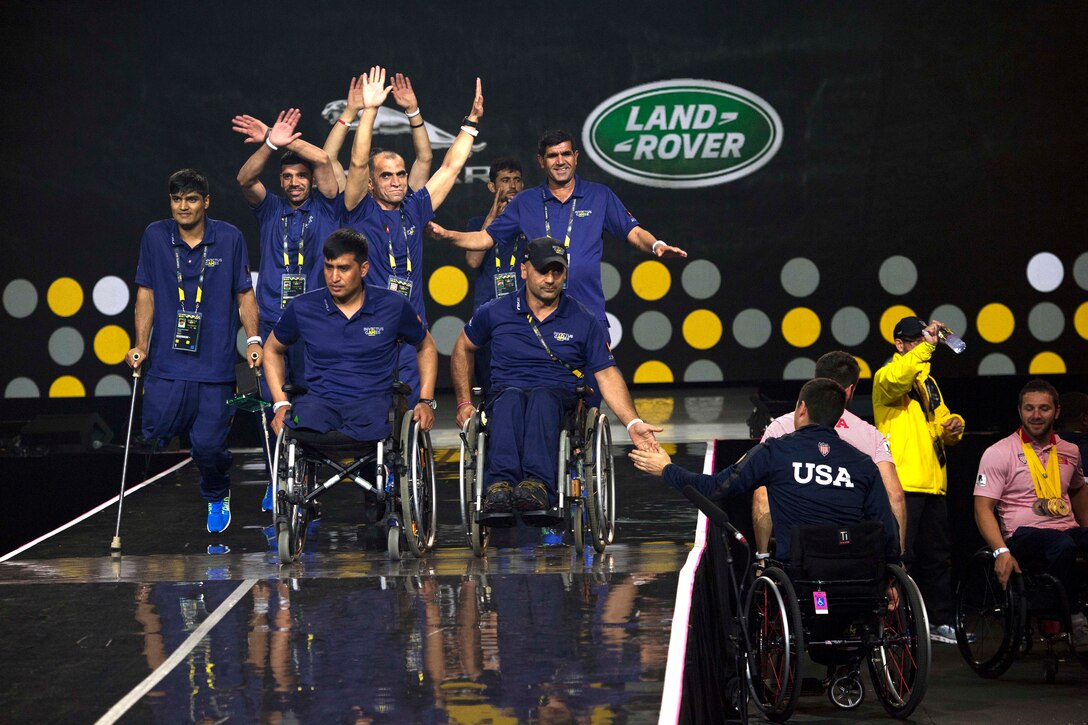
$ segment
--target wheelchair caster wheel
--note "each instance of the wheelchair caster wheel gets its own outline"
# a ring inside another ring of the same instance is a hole
[[[833,678],[827,692],[829,700],[838,708],[847,710],[856,708],[863,702],[865,689],[859,676],[853,675],[843,675]]]
[[[399,525],[391,525],[388,530],[387,537],[387,549],[390,559],[397,560],[401,559],[401,551],[400,547],[401,535],[401,530]]]

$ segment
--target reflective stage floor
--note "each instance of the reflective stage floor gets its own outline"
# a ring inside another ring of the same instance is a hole
[[[619,503],[617,541],[602,554],[576,555],[568,545],[545,546],[541,530],[521,528],[495,533],[487,558],[473,557],[459,522],[456,435],[446,420],[453,405],[444,399],[435,444],[438,451],[440,523],[438,549],[423,559],[389,560],[381,526],[363,524],[361,491],[345,484],[323,496],[323,511],[299,564],[280,567],[269,542],[270,515],[258,511],[266,476],[259,452],[237,453],[232,492],[233,523],[223,535],[208,535],[191,463],[125,498],[121,557],[108,555],[117,509],[108,508],[0,564],[0,722],[131,722],[498,723],[517,722],[646,723],[658,721],[679,572],[690,549],[697,516],[683,498],[633,469],[617,445]],[[967,669],[954,646],[937,645],[929,695],[911,721],[940,723],[1015,722],[1088,722],[1088,670],[1064,664],[1054,685],[1043,684],[1038,656],[1017,664],[999,682],[983,681]],[[746,438],[747,390],[639,397],[642,417],[668,426],[662,438],[685,467],[701,469],[707,438]],[[883,711],[871,696],[851,714],[836,710],[823,698],[801,699],[796,722],[884,722]]]

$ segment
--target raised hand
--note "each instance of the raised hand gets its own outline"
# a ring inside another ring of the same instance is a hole
[[[268,129],[267,125],[260,121],[260,120],[248,115],[239,115],[232,118],[232,130],[241,134],[245,137],[244,143],[254,143],[259,144],[263,143]]]
[[[370,70],[369,74],[364,83],[363,90],[363,97],[364,107],[368,109],[380,107],[384,102],[392,89],[392,86],[385,86],[386,74],[385,69],[379,66],[373,66]]]
[[[400,73],[396,73],[393,77],[391,87],[394,100],[396,104],[407,112],[418,108],[418,102],[409,77]]]
[[[301,136],[301,133],[296,133],[294,130],[297,124],[300,119],[301,113],[298,109],[292,108],[285,111],[281,111],[276,122],[272,128],[268,139],[271,144],[281,148],[289,144]]]
[[[476,81],[475,96],[469,116],[471,120],[479,121],[484,116],[484,109],[481,78],[477,77]]]
[[[348,91],[345,110],[351,112],[353,116],[353,120],[365,106],[364,102],[363,91],[367,78],[365,74],[356,77],[352,77]]]

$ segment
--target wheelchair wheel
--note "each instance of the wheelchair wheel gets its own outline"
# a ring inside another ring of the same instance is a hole
[[[863,682],[857,673],[839,673],[832,679],[827,692],[830,702],[838,708],[848,710],[857,708],[863,702],[865,693]]]
[[[313,465],[303,460],[296,447],[287,441],[284,428],[277,437],[273,466],[276,478],[276,500],[274,504],[275,527],[279,560],[283,565],[297,561],[305,546],[310,513],[306,507],[290,503],[286,498],[306,495],[312,487],[314,475]]]
[[[485,554],[489,541],[489,529],[478,523],[477,516],[482,498],[481,483],[483,479],[486,442],[486,434],[481,430],[480,421],[481,412],[477,412],[466,421],[462,429],[462,435],[460,455],[460,506],[463,527],[474,555],[481,556]]]
[[[409,549],[416,558],[421,557],[434,546],[437,529],[436,502],[437,495],[433,453],[429,435],[409,413],[405,413],[402,421],[400,444],[403,455],[403,466],[399,472],[398,490],[403,518],[403,529]]]
[[[792,584],[781,569],[770,567],[752,583],[747,599],[745,613],[745,626],[747,631],[749,688],[754,702],[761,712],[772,722],[785,722],[793,714],[800,689],[799,669],[801,656],[804,650],[800,611]]]
[[[1023,596],[1023,579],[1015,576],[1009,579],[1008,588],[1002,588],[994,572],[994,560],[989,550],[983,549],[975,553],[964,569],[956,594],[956,633],[958,647],[965,660],[981,677],[996,678],[1008,670],[1020,650],[1027,623],[1027,610]]]
[[[927,688],[931,656],[931,647],[927,617],[921,594],[914,582],[899,565],[888,565],[886,581],[892,594],[890,603],[878,615],[879,628],[868,656],[869,669],[875,693],[889,715],[898,719],[908,718],[924,697]]]
[[[608,417],[593,407],[587,416],[584,437],[586,448],[585,463],[586,511],[595,549],[598,553],[603,553],[606,547],[614,541],[615,531],[615,488],[611,430]]]
[[[564,492],[573,545],[578,555],[584,554],[586,525],[585,516],[585,483],[580,462],[572,455],[569,431],[564,428],[560,432],[557,460],[557,488]]]
[[[394,524],[389,526],[387,533],[387,552],[391,560],[399,560],[401,555],[401,536],[402,532],[399,525]]]

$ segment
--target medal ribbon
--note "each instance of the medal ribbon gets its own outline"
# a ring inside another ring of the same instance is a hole
[[[1040,458],[1032,446],[1025,437],[1022,428],[1020,434],[1023,451],[1029,467],[1037,497],[1041,499],[1053,499],[1061,497],[1061,489],[1059,469],[1059,458],[1052,434],[1051,446],[1045,471]]]

